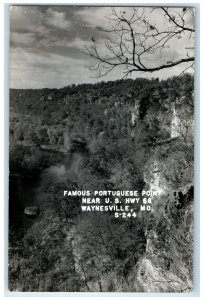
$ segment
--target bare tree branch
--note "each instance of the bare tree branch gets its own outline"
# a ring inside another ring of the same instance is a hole
[[[168,9],[162,8],[162,9],[169,18],[176,26],[177,27],[178,27],[185,31],[185,30],[188,31],[194,32],[196,31],[192,28],[189,28],[184,26],[184,21],[182,17],[180,15],[180,20],[182,20],[183,25],[180,25],[176,20],[176,18],[168,13]]]
[[[85,47],[82,52],[89,55],[98,62],[89,68],[95,72],[97,77],[101,77],[105,76],[117,67],[122,68],[125,78],[135,72],[155,72],[160,70],[172,68],[179,65],[184,65],[183,73],[187,70],[193,67],[195,58],[193,54],[189,56],[189,52],[184,51],[183,57],[175,48],[175,41],[180,40],[186,37],[193,42],[195,29],[188,20],[194,18],[194,12],[192,8],[162,8],[152,8],[152,10],[145,8],[133,8],[122,11],[112,8],[112,16],[107,18],[108,22],[108,29],[99,27],[97,29],[107,35],[107,40],[102,46],[98,44],[98,41],[92,38],[93,44],[89,47]],[[171,55],[172,59],[168,60]],[[174,51],[172,55],[170,51]]]

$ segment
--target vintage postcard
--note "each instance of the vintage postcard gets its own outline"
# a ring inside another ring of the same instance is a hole
[[[9,291],[14,292],[86,292],[189,293],[193,291],[194,205],[194,121],[195,25],[196,11],[193,6],[114,6],[10,5],[10,59],[9,128]]]

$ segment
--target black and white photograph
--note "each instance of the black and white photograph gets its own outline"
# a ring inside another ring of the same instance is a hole
[[[194,289],[194,155],[195,119],[194,115],[195,93],[195,43],[197,11],[193,5],[169,6],[136,6],[53,5],[15,5],[10,5],[9,66],[9,136],[8,265],[8,288],[10,292],[92,292],[153,293],[192,293]]]

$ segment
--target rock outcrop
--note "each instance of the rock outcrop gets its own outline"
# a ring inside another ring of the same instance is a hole
[[[40,214],[40,210],[39,207],[35,206],[31,206],[29,207],[25,207],[24,212],[25,215],[30,216],[38,216]]]

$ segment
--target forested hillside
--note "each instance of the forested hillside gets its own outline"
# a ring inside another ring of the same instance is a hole
[[[187,74],[166,80],[152,79],[143,79],[115,81],[106,83],[74,85],[58,89],[20,90],[10,90],[10,175],[12,179],[10,183],[10,193],[13,197],[10,201],[10,218],[15,218],[15,213],[12,209],[13,204],[18,211],[25,209],[22,203],[21,197],[30,181],[39,180],[34,195],[42,214],[31,221],[26,219],[21,227],[16,222],[10,222],[10,260],[9,281],[11,290],[28,291],[89,291],[188,292],[192,290],[193,226],[193,133],[194,105],[194,78]],[[111,213],[82,213],[80,209],[80,199],[76,198],[67,201],[62,190],[140,190],[144,188],[160,190],[162,196],[154,198],[154,209],[151,213],[142,212],[136,218],[116,219]],[[52,176],[46,174],[52,170]]]

